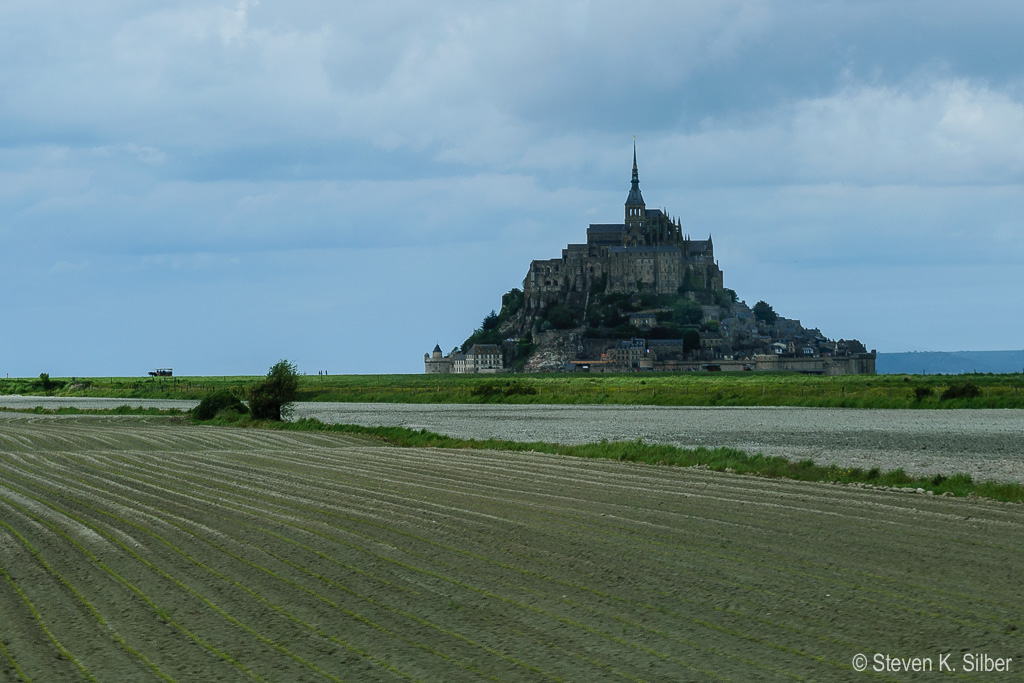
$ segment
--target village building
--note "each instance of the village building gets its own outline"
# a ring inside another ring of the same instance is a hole
[[[448,374],[453,372],[453,362],[451,357],[445,357],[438,343],[432,353],[428,353],[424,354],[425,370],[426,374]]]

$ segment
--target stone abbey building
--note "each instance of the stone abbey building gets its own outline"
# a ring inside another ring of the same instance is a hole
[[[587,229],[587,244],[569,244],[560,258],[533,261],[524,282],[525,303],[528,313],[536,312],[550,303],[565,302],[578,307],[585,307],[587,294],[593,289],[601,292],[631,294],[641,292],[674,295],[685,282],[693,289],[723,290],[723,273],[714,258],[712,238],[696,241],[683,232],[680,223],[661,210],[647,208],[639,186],[636,150],[634,145],[631,187],[626,200],[623,223],[591,224]]]
[[[531,261],[521,292],[515,288],[502,298],[502,315],[494,317],[465,342],[465,353],[454,350],[445,357],[439,346],[424,356],[425,373],[472,373],[509,371],[517,364],[526,373],[565,370],[595,372],[656,371],[786,371],[829,375],[875,373],[875,351],[869,352],[856,340],[833,341],[791,319],[750,307],[723,284],[723,272],[715,259],[712,238],[693,240],[665,210],[647,208],[641,191],[634,143],[632,177],[621,223],[589,225],[585,244],[568,244],[559,258]]]

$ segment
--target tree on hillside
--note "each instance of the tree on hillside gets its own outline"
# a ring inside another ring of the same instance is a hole
[[[753,308],[753,314],[756,320],[763,322],[769,325],[774,324],[778,316],[771,306],[763,300],[757,302]]]
[[[251,416],[255,419],[266,419],[279,421],[289,416],[293,408],[292,403],[296,400],[299,381],[297,366],[286,360],[281,360],[270,368],[266,378],[251,387],[249,391],[249,408]]]
[[[715,301],[716,305],[726,307],[730,307],[738,301],[738,295],[734,290],[727,288],[723,288],[723,289],[714,293]]]
[[[680,325],[695,325],[700,323],[703,318],[703,309],[701,305],[695,301],[688,299],[681,299],[673,305],[673,321]]]
[[[490,331],[500,326],[501,320],[496,312],[493,309],[484,319],[482,323],[482,329],[485,331]]]
[[[521,309],[525,301],[523,291],[517,288],[513,288],[502,297],[501,317],[507,317],[513,315]]]
[[[545,312],[546,320],[551,323],[551,326],[556,329],[568,329],[574,327],[577,322],[577,315],[575,310],[567,304],[559,303],[548,308]]]

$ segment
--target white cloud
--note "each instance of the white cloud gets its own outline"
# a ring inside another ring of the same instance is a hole
[[[1016,184],[1024,180],[1024,104],[1011,95],[962,78],[899,86],[849,85],[829,95],[789,102],[741,125],[731,121],[707,120],[695,133],[673,134],[646,144],[658,157],[684,160],[691,178],[699,182],[772,184],[847,183],[873,185]]]
[[[916,91],[894,87],[863,87],[845,90],[830,97],[797,103],[792,109],[791,127],[794,153],[805,177],[844,179],[856,182],[973,183],[1020,182],[1024,168],[1024,105],[1007,95],[963,79],[935,81]]]
[[[239,0],[234,10],[221,25],[220,30],[221,39],[224,44],[241,41],[248,28],[248,21],[247,16],[250,5],[259,5],[258,0]]]

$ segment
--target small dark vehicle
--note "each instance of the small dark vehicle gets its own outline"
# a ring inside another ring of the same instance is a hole
[[[157,377],[168,377],[172,376],[173,372],[172,368],[158,368],[155,370],[147,372],[150,376]]]

